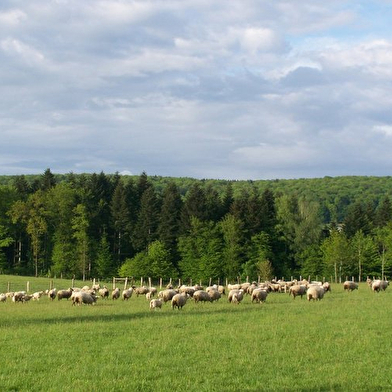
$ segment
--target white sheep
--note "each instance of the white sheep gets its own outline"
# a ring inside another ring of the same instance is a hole
[[[109,291],[107,287],[105,285],[103,288],[99,289],[99,294],[103,299],[106,298],[106,299],[109,298]]]
[[[308,289],[307,290],[307,297],[308,301],[313,300],[313,301],[317,300],[321,300],[323,297],[325,292],[323,287],[319,285],[310,285]]]
[[[221,298],[221,293],[217,290],[211,290],[207,292],[210,297],[210,301],[212,301],[210,302],[217,301]]]
[[[6,294],[2,293],[0,295],[0,302],[6,302],[7,297]]]
[[[207,291],[202,290],[198,290],[194,292],[193,297],[195,303],[202,302],[210,302],[212,301],[211,297]]]
[[[112,292],[112,294],[111,295],[113,300],[115,300],[119,299],[120,295],[120,289],[116,287]]]
[[[378,279],[373,281],[371,287],[373,292],[376,292],[385,291],[389,284],[389,282],[384,280],[383,280]]]
[[[291,286],[289,289],[289,296],[293,296],[294,300],[296,297],[297,296],[301,296],[301,298],[306,294],[307,288],[305,285],[301,285],[297,284],[298,285]]]
[[[31,295],[33,295],[33,298],[31,299],[38,301],[39,301],[44,292],[42,291],[37,291],[39,292],[35,292]]]
[[[154,297],[157,293],[157,288],[153,287],[149,287],[148,291],[149,290],[148,294],[149,293],[150,295],[149,296],[150,298]]]
[[[166,289],[164,290],[159,292],[158,297],[159,298],[163,300],[164,302],[165,303],[169,301],[173,298],[173,296],[177,294],[177,293],[175,290],[171,289]]]
[[[97,299],[97,298],[94,293],[92,293],[85,291],[82,291],[78,292],[73,292],[71,297],[72,301],[72,305],[79,304],[77,305],[86,304],[90,304],[94,305],[96,303]]]
[[[154,310],[158,308],[161,309],[163,304],[163,300],[161,299],[152,299],[149,306],[150,310]]]
[[[134,288],[134,292],[137,296],[138,297],[140,295],[144,295],[150,290],[145,286],[140,286],[142,287],[138,287]]]
[[[48,291],[48,296],[52,301],[56,298],[57,294],[57,289],[55,288],[52,289]]]
[[[358,283],[351,281],[345,281],[343,284],[343,288],[349,292],[349,291],[358,290]]]
[[[16,303],[17,302],[23,302],[24,298],[24,297],[26,294],[26,292],[24,291],[17,291],[19,292],[14,292],[14,295],[12,297],[12,301]]]
[[[57,292],[57,296],[58,300],[67,299],[67,300],[71,297],[73,290],[72,288],[68,288],[67,290],[60,290]]]
[[[231,289],[228,295],[228,300],[229,302],[233,302],[233,297],[235,293],[235,299],[236,303],[241,302],[243,298],[243,290],[237,289]]]
[[[186,304],[187,300],[187,295],[185,294],[178,294],[174,295],[171,301],[172,309],[174,310],[176,306],[178,309],[178,310],[182,309],[185,304]]]
[[[132,296],[133,292],[133,288],[131,288],[123,290],[122,295],[122,299],[125,300],[129,300]]]
[[[265,289],[259,288],[257,288],[252,291],[251,298],[252,304],[255,300],[257,303],[261,303],[265,302],[268,295],[268,293]]]

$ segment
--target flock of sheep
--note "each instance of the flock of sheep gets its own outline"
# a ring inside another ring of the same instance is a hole
[[[0,293],[0,302],[4,302],[9,298],[13,302],[39,301],[42,296],[46,295],[51,300],[71,299],[72,305],[90,304],[96,304],[98,298],[116,300],[120,298],[125,301],[129,300],[133,295],[139,296],[143,294],[149,302],[150,310],[160,309],[165,303],[170,302],[172,309],[182,309],[190,298],[196,303],[218,301],[226,292],[225,286],[219,285],[213,285],[205,288],[198,285],[193,286],[181,285],[175,289],[170,283],[164,290],[158,292],[157,288],[144,286],[138,287],[132,286],[121,291],[118,287],[111,291],[105,286],[96,285],[79,288],[71,288],[60,290],[55,288],[45,291],[40,291],[30,294],[23,291]],[[307,300],[321,300],[326,292],[331,291],[331,285],[327,282],[310,282],[306,280],[296,281],[298,280],[288,281],[279,280],[269,282],[257,283],[227,284],[227,298],[230,303],[239,304],[248,295],[252,303],[264,303],[271,292],[287,293],[294,298],[306,296]],[[367,283],[373,292],[385,291],[389,284],[386,280],[377,279],[373,280],[368,279]],[[351,281],[344,281],[343,290],[352,291],[358,289],[358,283]]]

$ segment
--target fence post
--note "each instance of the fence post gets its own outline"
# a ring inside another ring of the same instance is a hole
[[[29,293],[30,291],[30,283],[31,282],[27,281],[26,288],[26,292]]]
[[[113,277],[113,282],[112,287],[113,285],[113,291],[115,288],[115,283],[116,285],[115,277]]]

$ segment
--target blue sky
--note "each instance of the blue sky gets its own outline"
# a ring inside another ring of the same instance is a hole
[[[203,178],[241,179],[303,178],[348,175],[392,175],[392,38],[391,33],[392,1],[332,1],[195,0],[127,0],[65,0],[39,1],[3,0],[0,5],[0,174],[19,174],[42,173],[48,166],[54,173],[85,172],[125,173]]]

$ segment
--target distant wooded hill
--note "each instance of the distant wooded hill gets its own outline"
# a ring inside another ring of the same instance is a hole
[[[82,277],[108,277],[114,275],[165,277],[180,277],[184,279],[235,279],[246,276],[253,279],[275,275],[309,275],[341,277],[354,274],[362,279],[367,275],[383,275],[392,273],[392,218],[390,198],[392,190],[392,177],[353,176],[279,180],[237,181],[149,176],[145,173],[135,176],[121,176],[117,174],[54,174],[48,169],[40,175],[0,176],[0,270],[4,272],[43,275],[52,274]]]

